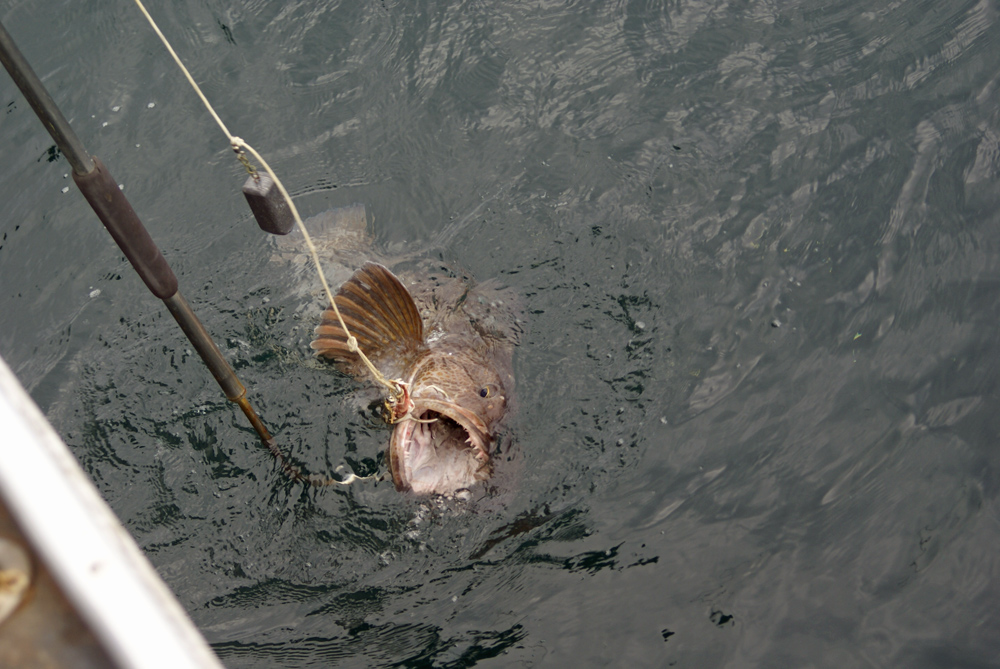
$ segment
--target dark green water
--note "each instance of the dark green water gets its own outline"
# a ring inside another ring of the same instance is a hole
[[[0,349],[228,667],[414,666],[650,666],[983,667],[1000,665],[1000,387],[1000,32],[996,2],[466,2],[191,2],[161,2],[150,8],[229,126],[267,156],[307,215],[356,202],[367,204],[381,249],[414,247],[515,287],[524,298],[531,327],[516,356],[519,411],[503,440],[514,482],[502,505],[421,504],[382,484],[312,490],[287,481],[200,364],[161,304],[147,293],[65,175],[70,170],[7,76],[0,77]],[[243,178],[222,137],[131,2],[0,2],[0,16],[90,150],[106,161],[180,277],[181,288],[240,374],[263,418],[309,472],[328,472],[344,462],[360,473],[382,472],[387,430],[370,420],[351,383],[311,361],[306,343],[317,312],[269,259],[272,250],[238,193]]]

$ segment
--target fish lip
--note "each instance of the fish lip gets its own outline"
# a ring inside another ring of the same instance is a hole
[[[471,447],[476,450],[478,458],[485,463],[489,462],[490,456],[491,435],[484,421],[471,411],[451,402],[435,399],[415,398],[413,407],[407,416],[418,418],[427,411],[433,411],[445,416],[461,426],[469,436]],[[406,445],[411,439],[417,422],[404,417],[396,426],[390,438],[389,452],[390,468],[395,486],[398,491],[407,491],[412,489],[409,483],[403,476],[404,468],[402,460],[405,459]]]

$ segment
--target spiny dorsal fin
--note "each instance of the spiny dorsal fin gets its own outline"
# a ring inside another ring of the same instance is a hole
[[[335,297],[335,302],[351,334],[356,337],[360,349],[374,361],[385,349],[402,350],[418,347],[423,341],[422,320],[410,294],[398,279],[386,267],[368,261],[343,284]],[[346,335],[341,327],[332,308],[328,307],[323,313],[321,322],[315,331],[316,337],[310,346],[321,356],[333,359],[351,366],[358,360],[349,350]]]

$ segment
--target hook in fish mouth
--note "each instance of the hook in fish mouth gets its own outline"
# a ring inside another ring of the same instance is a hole
[[[441,400],[424,399],[415,401],[409,415],[396,425],[390,441],[389,452],[390,467],[397,490],[425,494],[451,495],[489,477],[491,466],[489,450],[491,438],[484,422],[472,412],[453,403]]]
[[[506,387],[512,387],[511,357],[520,332],[514,309],[500,308],[512,295],[504,289],[484,285],[478,288],[468,277],[444,276],[431,268],[423,279],[417,274],[408,287],[384,265],[367,261],[340,287],[329,308],[325,309],[310,346],[320,356],[336,362],[341,371],[365,381],[373,371],[357,355],[361,349],[380,373],[401,376],[392,383],[392,399],[384,404],[382,414],[394,427],[387,454],[395,486],[399,491],[454,496],[492,475],[492,432],[504,417],[507,409]]]

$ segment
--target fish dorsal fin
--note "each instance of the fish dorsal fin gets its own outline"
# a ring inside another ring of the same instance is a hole
[[[380,264],[367,262],[343,284],[334,299],[350,333],[356,337],[360,349],[370,358],[375,360],[388,349],[400,351],[419,347],[423,341],[423,324],[416,306],[409,292],[392,272]],[[357,361],[357,356],[350,352],[347,342],[347,335],[341,327],[332,308],[328,307],[323,313],[321,322],[315,331],[316,336],[311,345],[318,355],[351,365]]]

